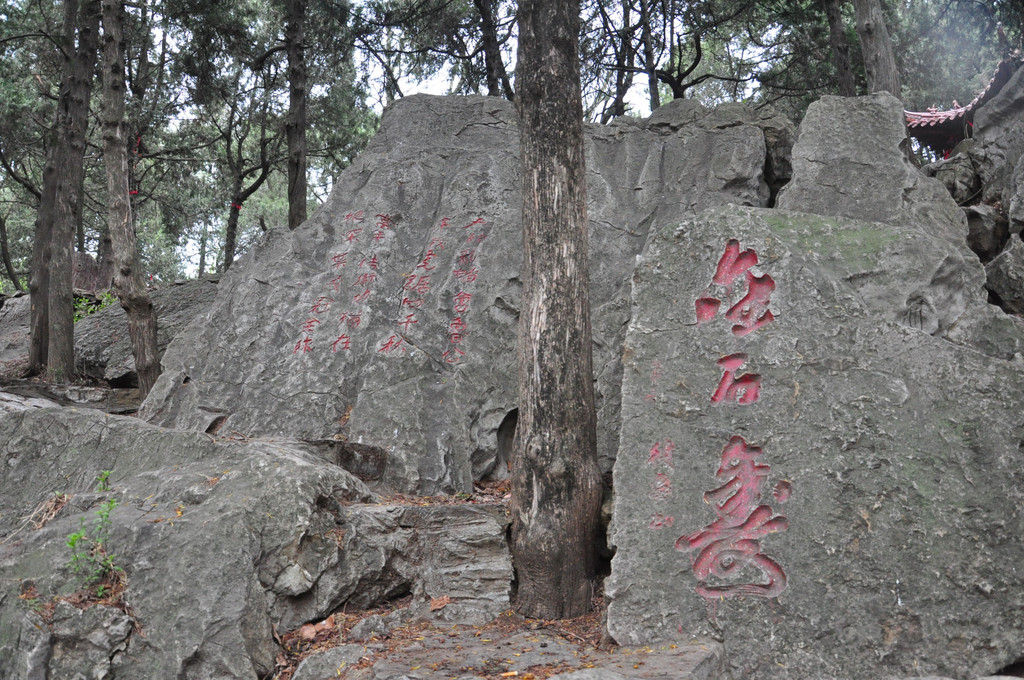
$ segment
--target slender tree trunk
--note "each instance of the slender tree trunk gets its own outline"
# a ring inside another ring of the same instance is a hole
[[[839,93],[845,97],[851,97],[856,95],[856,88],[849,55],[849,45],[847,41],[842,18],[842,0],[821,0],[826,12],[830,34],[830,43],[833,55],[834,64],[836,68]]]
[[[81,206],[80,190],[84,171],[83,161],[94,70],[97,55],[100,8],[99,0],[87,0],[78,7],[77,32],[77,48],[68,53],[66,71],[70,75],[66,98],[63,94],[59,102],[58,143],[64,148],[56,170],[52,234],[50,250],[48,302],[48,325],[46,363],[48,376],[54,380],[69,381],[74,373],[72,261],[77,219]]]
[[[887,29],[879,0],[853,0],[858,34],[861,45],[869,93],[887,91],[901,99],[901,86],[890,37]]]
[[[241,181],[236,182],[236,190],[232,193],[236,198],[232,198],[232,203],[229,210],[225,233],[225,239],[223,251],[223,260],[222,271],[227,271],[234,261],[237,247],[237,235],[242,199],[236,197],[240,194]]]
[[[585,170],[578,51],[580,0],[525,0],[520,3],[517,97],[519,103],[523,194],[524,289],[518,337],[519,412],[512,473],[512,553],[519,585],[517,609],[526,616],[551,619],[575,617],[591,609],[602,489],[596,454],[596,430],[590,318]]]
[[[473,0],[481,18],[481,38],[484,50],[486,77],[488,96],[504,96],[510,100],[515,99],[511,84],[504,66],[497,34],[497,29],[491,0]]]
[[[207,246],[208,228],[205,219],[202,226],[202,228],[199,252],[198,277],[201,278],[206,275],[206,264]]]
[[[125,10],[123,0],[102,0],[104,37],[103,56],[103,128],[104,150],[108,189],[108,229],[113,253],[114,271],[113,284],[121,305],[127,314],[129,334],[139,383],[140,397],[145,399],[160,374],[157,344],[157,323],[156,314],[142,275],[139,254],[134,231],[130,200],[126,127],[124,118],[125,96],[124,64],[122,42]]]
[[[289,229],[294,229],[307,219],[307,152],[306,129],[307,94],[306,87],[307,73],[304,54],[304,31],[307,5],[306,0],[286,0],[286,18],[285,41],[287,46],[289,91],[289,112],[286,126],[289,216],[288,221]]]
[[[651,108],[652,112],[660,107],[659,81],[657,75],[657,63],[655,63],[650,8],[650,0],[640,0],[641,32],[645,62],[645,70],[648,76],[648,85]]]
[[[24,291],[24,287],[19,279],[11,261],[8,236],[6,225],[6,221],[2,215],[0,215],[0,251],[5,269],[16,290],[20,291]]]
[[[633,29],[631,25],[631,0],[622,0],[622,29],[618,31],[619,46],[616,52],[616,83],[615,96],[611,106],[603,113],[600,123],[605,124],[615,117],[625,115],[625,97],[632,86],[635,60],[635,50],[633,44]]]

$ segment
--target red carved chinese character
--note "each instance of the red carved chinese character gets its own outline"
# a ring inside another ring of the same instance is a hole
[[[407,297],[403,297],[402,301],[400,306],[404,307],[406,306],[415,309],[419,309],[423,307],[424,301],[421,299],[411,299]]]
[[[472,233],[467,237],[466,242],[471,244],[475,243],[479,244],[488,236],[484,233]]]
[[[322,313],[328,310],[330,306],[330,303],[334,301],[333,298],[325,296],[319,296],[314,302],[310,312],[314,314]]]
[[[443,240],[435,237],[431,239],[429,244],[429,248],[435,248],[438,250],[445,250],[445,245]]]
[[[403,325],[407,333],[410,326],[412,324],[418,323],[418,320],[416,319],[414,314],[408,314],[404,320],[399,322],[399,325]]]
[[[312,336],[306,335],[301,339],[297,342],[293,350],[293,354],[300,352],[306,353],[312,350]]]
[[[343,325],[347,323],[350,327],[355,328],[359,326],[361,321],[361,313],[348,312],[341,315],[339,321],[339,325]]]
[[[397,349],[402,349],[403,352],[407,352],[403,346],[404,338],[398,335],[391,335],[383,345],[377,350],[380,352],[384,352],[388,354]]]
[[[343,350],[350,350],[350,339],[348,335],[342,333],[332,344],[332,352],[337,352],[339,348]]]
[[[347,242],[358,242],[358,235],[363,230],[361,229],[352,229],[347,232],[345,237]]]
[[[359,267],[367,267],[373,270],[377,270],[379,265],[378,259],[376,255],[369,258],[365,258],[360,262]]]
[[[348,251],[342,253],[336,254],[332,256],[333,268],[342,268],[346,266],[346,260],[348,253]]]
[[[730,287],[736,277],[741,275],[759,262],[755,250],[750,249],[740,252],[740,242],[735,239],[728,239],[725,250],[718,264],[713,279],[713,283]]]
[[[467,327],[465,323],[461,317],[456,317],[451,321],[449,326],[449,330],[456,332],[463,332]]]
[[[668,500],[672,492],[672,484],[671,479],[667,474],[658,472],[651,484],[651,494],[652,499],[658,502],[662,502]]]
[[[391,226],[391,214],[377,214],[376,216],[378,220],[375,226],[379,229],[389,229]]]
[[[353,297],[353,301],[359,303],[366,301],[370,297],[371,293],[370,289],[367,289]]]
[[[479,268],[473,267],[473,268],[466,270],[461,269],[453,270],[453,274],[456,279],[458,279],[464,283],[467,283],[475,281],[479,272]]]
[[[318,319],[314,318],[310,318],[303,324],[302,328],[303,332],[308,334],[312,333],[315,329],[317,325],[321,323]]]
[[[340,287],[343,277],[339,275],[338,277],[331,279],[329,283],[329,287],[335,292],[340,292]]]
[[[415,291],[421,294],[425,294],[429,292],[430,286],[430,275],[428,274],[418,276],[414,274],[409,274],[406,278],[405,284],[403,285],[403,289],[409,291]]]
[[[377,229],[374,233],[373,237],[374,241],[378,242],[386,238],[386,231],[382,229]]]
[[[648,464],[656,464],[660,462],[671,467],[673,466],[672,454],[674,450],[674,443],[670,440],[665,440],[664,444],[657,442],[651,447]]]
[[[437,255],[433,249],[428,249],[425,258],[415,267],[418,269],[423,269],[427,271],[432,271],[436,268],[429,263]]]
[[[363,221],[365,211],[361,210],[355,212],[348,212],[344,217],[345,222],[359,222]]]
[[[706,598],[716,598],[751,595],[769,598],[776,597],[786,588],[787,578],[783,570],[775,561],[761,553],[759,539],[771,533],[786,531],[789,522],[783,515],[775,515],[769,506],[761,504],[761,491],[770,468],[755,461],[762,453],[761,448],[748,446],[743,437],[733,436],[723,451],[721,463],[715,476],[722,485],[704,494],[704,498],[714,509],[719,518],[698,532],[680,537],[676,542],[676,549],[685,552],[694,551],[693,572],[701,584],[696,591]],[[712,576],[719,580],[743,578],[742,570],[748,567],[758,570],[767,578],[763,583],[707,583]]]
[[[775,282],[769,274],[758,277],[747,271],[746,275],[748,287],[746,295],[728,310],[725,316],[736,324],[732,329],[733,334],[741,337],[754,331],[766,324],[774,320],[774,316],[768,308],[771,293],[775,290]]]
[[[719,403],[723,401],[745,405],[752,404],[759,399],[761,384],[761,375],[746,373],[739,376],[735,375],[746,361],[748,357],[743,353],[737,353],[722,358],[717,361],[717,365],[723,368],[724,374],[716,390],[711,398],[712,403]]]
[[[706,322],[711,320],[717,315],[721,302],[719,299],[707,296],[703,296],[695,301],[695,310],[698,323]]]
[[[660,513],[655,513],[651,518],[649,528],[652,529],[671,528],[674,523],[674,516],[666,516]]]
[[[486,221],[482,218],[476,218],[475,220],[468,224],[462,228],[467,229],[478,224],[486,224]]]
[[[465,313],[468,311],[472,295],[466,292],[460,291],[453,297],[453,308],[456,313]]]
[[[442,232],[445,228],[449,226],[450,218],[448,217],[444,217],[441,221],[440,225],[440,229]]]
[[[365,287],[371,285],[375,281],[377,276],[375,272],[363,272],[357,277],[356,282],[352,285],[353,287],[364,286]]]
[[[456,346],[453,346],[441,355],[445,359],[446,363],[456,363],[460,361],[465,352],[461,350]]]
[[[457,259],[457,262],[460,267],[464,269],[470,266],[476,260],[476,249],[463,249],[460,253]]]

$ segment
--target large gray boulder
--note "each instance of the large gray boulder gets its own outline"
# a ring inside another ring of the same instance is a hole
[[[411,595],[405,616],[454,623],[480,623],[508,607],[511,566],[504,540],[505,519],[500,509],[473,505],[399,506],[359,504],[376,499],[359,479],[290,442],[213,438],[207,434],[160,429],[134,419],[71,409],[34,409],[0,415],[0,618],[0,679],[23,680],[45,677],[129,677],[138,680],[161,680],[174,677],[213,679],[266,677],[273,669],[277,650],[274,636],[347,606],[379,606],[397,595]],[[70,605],[82,600],[83,577],[72,573],[68,537],[84,526],[94,536],[103,504],[115,498],[105,548],[125,573],[124,603],[100,602],[81,611]],[[432,612],[431,600],[447,597],[446,606]],[[109,490],[96,478],[107,469]],[[68,496],[65,504],[53,503],[59,494]]]
[[[116,301],[110,305],[79,320],[74,326],[76,371],[81,377],[105,381],[114,386],[137,386],[134,357],[131,349],[126,313]],[[217,279],[202,279],[193,281],[177,283],[149,291],[158,320],[158,353],[162,354],[173,337],[211,304],[216,295]]]
[[[942,239],[955,248],[923,247],[922,260],[908,267],[906,277],[924,280],[906,296],[901,320],[911,326],[1005,360],[1024,351],[1024,340],[1019,322],[994,305],[986,304],[985,271],[968,244],[968,229],[965,216],[939,182],[923,174],[908,158],[905,121],[901,102],[886,92],[858,98],[824,97],[809,107],[793,150],[794,179],[782,190],[777,206],[782,209],[882,223],[918,231],[921,244]]]
[[[1019,657],[1024,626],[1024,548],[1016,538],[1024,531],[1024,422],[1018,407],[1024,397],[1024,361],[994,359],[906,324],[903,303],[927,275],[920,263],[951,258],[958,249],[943,240],[922,238],[919,229],[780,211],[724,208],[655,233],[634,274],[633,309],[624,355],[622,447],[614,471],[615,497],[611,541],[617,550],[606,587],[609,633],[621,644],[679,641],[707,635],[722,638],[731,678],[872,678],[933,672],[961,676],[991,673]]]
[[[971,153],[982,181],[984,203],[1001,203],[1004,210],[1009,210],[1012,220],[1020,222],[1024,196],[1021,192],[1020,174],[1024,169],[1020,163],[1024,150],[1024,77],[1024,69],[1018,69],[997,95],[978,110],[974,119],[974,131],[975,143]]]
[[[443,98],[414,95],[389,106],[370,146],[340,177],[328,202],[296,231],[275,230],[222,278],[216,303],[172,343],[163,359],[164,373],[140,412],[151,423],[202,431],[219,428],[250,434],[289,435],[312,441],[341,441],[386,461],[380,482],[391,488],[428,494],[470,490],[473,479],[507,474],[507,444],[516,410],[515,342],[520,290],[521,237],[517,123],[511,103],[487,97]],[[651,230],[724,203],[764,206],[771,196],[764,174],[769,130],[777,166],[784,166],[785,123],[736,106],[716,113],[683,101],[664,107],[648,121],[625,120],[587,130],[588,193],[591,234],[591,292],[600,430],[598,451],[605,471],[610,470],[618,440],[622,340],[629,317],[628,292],[633,263]]]

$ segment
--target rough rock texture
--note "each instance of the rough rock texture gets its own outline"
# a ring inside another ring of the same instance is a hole
[[[984,205],[976,205],[964,209],[968,227],[967,244],[983,263],[987,263],[1002,251],[1010,237],[1008,219],[992,206]]]
[[[922,169],[925,175],[936,178],[946,189],[958,205],[965,205],[980,198],[981,194],[981,181],[970,152],[974,147],[974,139],[966,139],[954,148],[949,158],[926,165]]]
[[[346,472],[286,442],[218,440],[203,434],[158,429],[134,419],[69,409],[41,409],[0,416],[0,584],[0,678],[22,680],[39,677],[74,677],[64,671],[104,660],[118,677],[148,680],[170,678],[251,678],[267,675],[274,663],[273,626],[282,631],[324,617],[350,600],[375,606],[390,595],[411,593],[410,617],[427,613],[431,597],[450,593],[452,601],[433,619],[462,622],[479,621],[508,606],[507,593],[511,575],[501,514],[482,506],[401,507],[348,505],[373,498],[367,487]],[[70,594],[82,584],[67,566],[71,555],[65,539],[81,525],[94,526],[98,504],[116,497],[108,548],[126,572],[128,614],[146,635],[123,634],[121,611],[94,607],[81,617],[59,603],[52,619],[46,620],[22,594],[34,587],[40,605]],[[69,493],[72,499],[44,527],[33,528],[40,509],[56,493]],[[96,491],[96,476],[108,469],[111,491]],[[107,677],[98,671],[86,677]]]
[[[0,413],[26,410],[30,409],[49,408],[60,406],[57,403],[41,397],[24,396],[7,392],[0,392]]]
[[[28,349],[30,334],[30,297],[26,294],[13,296],[5,299],[0,309],[0,377],[8,377],[18,374],[23,368],[27,367]]]
[[[83,377],[104,380],[115,386],[133,386],[138,384],[128,331],[126,313],[116,302],[78,321],[75,325],[75,351],[76,371]],[[204,279],[162,287],[150,292],[158,318],[158,352],[162,353],[175,335],[211,304],[217,293],[216,279]]]
[[[923,243],[939,238],[955,246],[952,252],[947,248],[924,249],[927,259],[912,266],[913,275],[930,277],[907,297],[901,320],[911,326],[1005,360],[1024,350],[1019,320],[1012,319],[995,306],[986,304],[985,271],[967,244],[968,231],[964,214],[938,182],[923,175],[906,157],[906,135],[902,104],[886,92],[858,98],[825,97],[809,107],[793,150],[794,177],[779,196],[778,208],[916,228]]]
[[[622,447],[616,463],[612,542],[617,550],[606,589],[609,633],[620,643],[685,640],[706,634],[722,638],[730,678],[860,678],[935,673],[964,677],[993,672],[1020,656],[1024,629],[1024,547],[1016,538],[1024,529],[1024,431],[1024,360],[999,360],[906,325],[905,302],[930,274],[930,264],[957,257],[958,248],[942,239],[923,237],[920,225],[880,224],[777,211],[725,207],[654,234],[634,273],[633,308],[624,354]]]
[[[1018,69],[997,96],[978,109],[974,119],[974,129],[975,149],[972,153],[982,181],[984,202],[989,204],[999,202],[1014,215],[1024,211],[1024,193],[1020,192],[1021,157],[1024,151],[1024,69]]]
[[[170,346],[163,360],[165,372],[144,405],[141,415],[155,424],[205,431],[213,426],[251,434],[285,434],[305,439],[344,441],[386,458],[381,483],[392,488],[427,493],[469,490],[473,478],[502,475],[501,425],[510,423],[515,409],[515,340],[520,292],[520,207],[517,128],[511,104],[494,98],[411,96],[386,110],[381,128],[365,152],[341,175],[327,204],[295,232],[276,230],[225,275],[216,303]],[[777,140],[787,125],[737,106],[711,113],[686,101],[664,107],[648,121],[622,120],[605,127],[588,127],[587,148],[593,319],[600,458],[609,471],[617,445],[621,343],[629,315],[628,286],[634,261],[650,230],[720,204],[765,205],[771,196],[763,171],[768,157],[764,128]],[[775,141],[775,165],[782,166],[785,153]]]
[[[998,297],[1002,308],[1012,313],[1019,314],[1024,314],[1024,241],[1020,238],[1015,236],[1004,251],[987,264],[985,268],[987,275],[986,288]]]

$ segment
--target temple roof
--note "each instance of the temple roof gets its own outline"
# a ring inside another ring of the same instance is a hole
[[[1020,63],[1015,57],[1007,57],[1000,62],[987,86],[968,104],[961,106],[954,100],[952,109],[944,110],[931,108],[923,112],[905,111],[909,136],[916,138],[923,146],[927,146],[938,153],[942,153],[951,149],[964,138],[970,136],[969,129],[973,124],[974,113],[985,103],[997,95],[1013,74]]]

